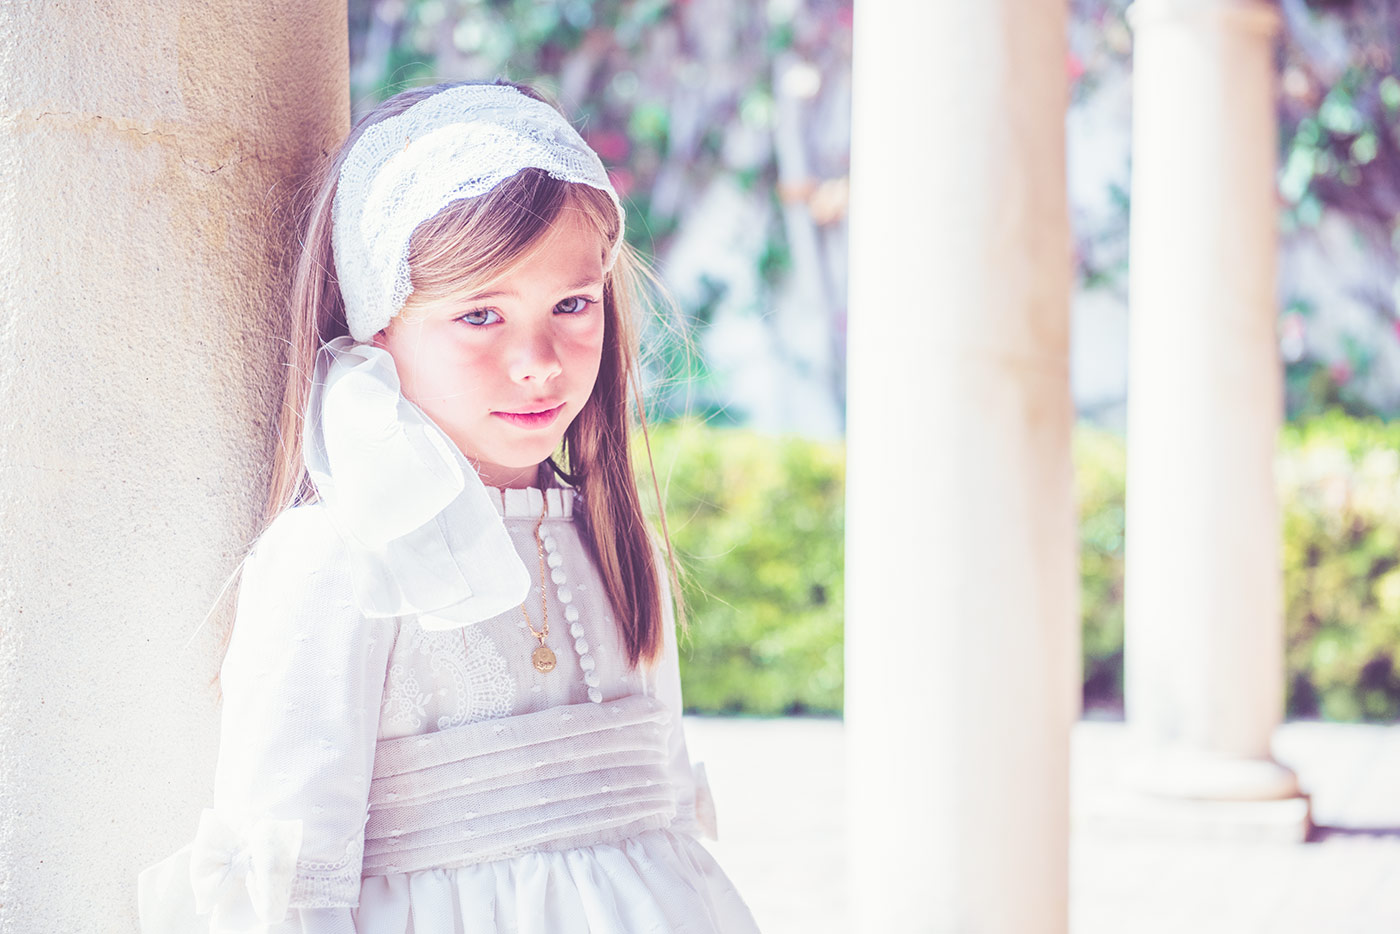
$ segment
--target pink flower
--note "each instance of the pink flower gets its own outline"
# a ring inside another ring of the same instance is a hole
[[[1085,73],[1085,67],[1082,60],[1075,53],[1069,52],[1067,59],[1067,72],[1071,82],[1076,81]]]
[[[1344,385],[1352,378],[1353,374],[1352,368],[1349,362],[1345,361],[1339,361],[1332,364],[1329,368],[1329,373],[1333,381],[1339,385]]]
[[[595,133],[587,134],[585,138],[588,144],[604,162],[616,163],[624,161],[630,152],[630,144],[625,134],[614,130],[601,130]]]

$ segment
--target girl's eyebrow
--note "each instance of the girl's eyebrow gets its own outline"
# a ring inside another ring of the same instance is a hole
[[[518,297],[516,292],[509,290],[498,290],[474,294],[468,297],[465,301],[475,301],[500,297]],[[572,291],[595,285],[600,285],[603,281],[601,277],[595,276],[589,276],[574,284],[563,287],[560,291]]]

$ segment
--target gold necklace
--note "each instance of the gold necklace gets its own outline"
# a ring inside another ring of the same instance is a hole
[[[534,531],[540,565],[541,595],[541,607],[543,619],[543,629],[537,632],[531,624],[526,605],[522,602],[522,610],[525,614],[525,622],[532,635],[539,640],[539,646],[534,649],[531,656],[535,669],[543,673],[551,672],[556,666],[556,657],[552,650],[544,643],[549,631],[547,602],[546,565],[544,546],[540,531],[547,512],[547,489],[542,488],[542,509],[540,517],[536,524]]]
[[[541,596],[541,606],[543,621],[543,629],[537,632],[531,624],[526,604],[522,601],[521,608],[525,616],[525,623],[534,637],[538,639],[540,644],[532,653],[531,657],[533,665],[539,672],[546,673],[556,668],[557,660],[555,654],[544,642],[549,632],[547,599],[546,562],[542,537],[540,531],[547,512],[547,488],[541,487],[542,511],[534,530],[540,564]],[[470,651],[466,641],[466,630],[463,626],[464,647],[470,655]]]

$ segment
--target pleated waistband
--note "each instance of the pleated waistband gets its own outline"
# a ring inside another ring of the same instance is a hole
[[[366,828],[363,875],[376,875],[467,865],[531,852],[614,842],[670,823],[675,813],[675,791],[666,771],[670,713],[656,698],[636,694],[612,702],[569,705],[513,717],[482,721],[428,734],[381,741],[377,744]]]

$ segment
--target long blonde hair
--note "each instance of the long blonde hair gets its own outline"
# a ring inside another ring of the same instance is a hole
[[[678,620],[686,627],[678,573],[651,456],[641,395],[638,363],[640,330],[635,318],[644,286],[659,287],[653,272],[625,242],[603,288],[604,338],[600,368],[592,394],[565,433],[561,451],[564,467],[552,457],[544,463],[579,489],[584,509],[576,512],[585,545],[600,571],[631,665],[658,659],[663,643],[663,597],[656,559],[662,544]],[[621,234],[615,209],[604,191],[560,181],[529,167],[480,196],[456,201],[414,230],[409,258],[414,299],[429,300],[462,294],[476,284],[498,277],[537,243],[564,209],[581,210],[608,240]],[[285,510],[318,498],[302,459],[302,423],[319,345],[348,332],[343,301],[335,276],[331,240],[331,209],[341,164],[365,127],[401,112],[453,84],[439,84],[399,92],[364,115],[339,149],[313,171],[299,229],[304,231],[290,294],[287,375],[263,529]],[[629,388],[646,448],[661,528],[656,546],[644,518],[629,450]],[[540,101],[546,98],[529,87],[499,80]]]

